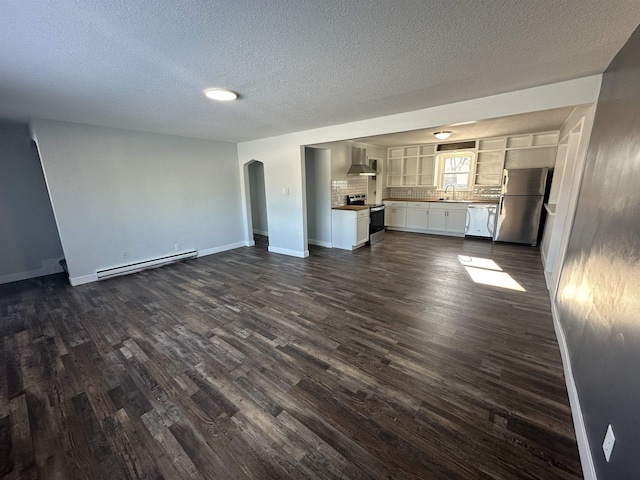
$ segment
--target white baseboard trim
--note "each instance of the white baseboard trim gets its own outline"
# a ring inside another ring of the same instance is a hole
[[[575,383],[572,372],[571,363],[565,337],[560,323],[558,311],[555,302],[552,302],[552,314],[555,333],[558,341],[562,360],[564,373],[570,404],[583,474],[584,480],[597,480],[595,469],[590,449],[583,416]]]
[[[244,242],[244,246],[248,247],[255,246],[255,241],[251,240],[252,241],[248,241],[248,240]]]
[[[238,248],[247,246],[247,242],[243,241],[242,242],[238,242],[217,247],[202,250],[198,250],[198,257],[209,255]]]
[[[62,257],[55,257],[57,258],[46,259],[41,261],[41,268],[23,272],[17,272],[0,276],[0,284],[1,284],[30,279],[62,272],[64,271],[59,262],[64,258]]]
[[[307,250],[302,251],[298,251],[276,247],[269,246],[268,249],[269,252],[282,254],[296,257],[301,258],[305,258],[309,256],[309,251]]]
[[[199,249],[197,257],[200,257],[217,253],[233,249],[247,246],[247,242],[243,241],[234,243],[208,249],[200,250]],[[70,277],[70,282],[72,286],[76,286],[96,281],[98,281],[97,273],[88,275],[76,277]]]
[[[261,230],[257,229],[253,229],[253,233],[256,234],[264,236],[268,236],[268,231]]]
[[[332,244],[333,243],[324,241],[312,239],[308,239],[308,243],[312,245],[329,248],[332,248]]]
[[[70,277],[69,280],[71,285],[74,286],[78,286],[84,284],[98,281],[98,278],[97,274],[92,274],[83,276],[75,277]]]

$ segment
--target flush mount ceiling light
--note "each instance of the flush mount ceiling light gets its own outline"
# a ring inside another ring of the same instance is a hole
[[[214,100],[223,101],[231,101],[237,99],[238,95],[234,92],[230,90],[222,88],[209,88],[204,91],[205,95],[209,98]]]
[[[434,135],[437,139],[441,140],[445,140],[449,138],[452,134],[454,132],[450,131],[442,131],[438,132],[435,132]]]

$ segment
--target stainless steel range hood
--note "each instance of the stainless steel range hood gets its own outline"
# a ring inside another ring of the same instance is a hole
[[[367,159],[366,154],[366,149],[362,148],[352,147],[352,164],[348,170],[347,175],[353,175],[374,176],[378,173],[366,163]]]

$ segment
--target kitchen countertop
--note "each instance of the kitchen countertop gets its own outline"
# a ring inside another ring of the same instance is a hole
[[[498,205],[499,201],[497,200],[448,200],[426,199],[418,199],[396,198],[386,198],[382,201],[392,201],[415,202],[421,202],[444,203],[471,203],[494,204]]]
[[[333,210],[345,210],[358,211],[362,210],[369,209],[371,205],[344,205],[346,206],[342,206],[332,207]]]

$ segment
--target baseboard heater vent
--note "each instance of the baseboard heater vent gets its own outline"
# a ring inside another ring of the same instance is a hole
[[[134,273],[151,268],[156,268],[171,263],[183,260],[197,257],[198,253],[196,250],[166,256],[144,261],[121,266],[96,271],[98,280]]]

